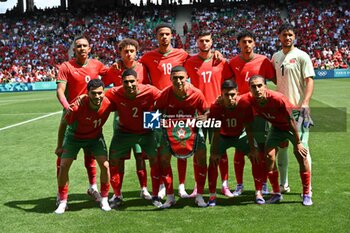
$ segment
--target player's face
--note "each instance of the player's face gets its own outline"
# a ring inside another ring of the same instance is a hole
[[[286,30],[282,31],[279,35],[279,40],[281,41],[282,47],[287,48],[289,48],[293,46],[294,45],[295,37],[295,33],[291,30]]]
[[[256,78],[256,79],[250,81],[250,90],[254,98],[261,100],[265,99],[266,93],[267,88],[265,82],[264,84],[264,79],[260,78]]]
[[[157,39],[160,46],[166,47],[170,45],[172,37],[172,33],[170,28],[163,27],[165,28],[160,28],[157,33]]]
[[[237,104],[238,98],[238,94],[237,89],[223,89],[221,96],[222,96],[223,102],[225,107],[228,108],[232,108],[236,106]]]
[[[240,39],[239,44],[238,43],[240,50],[241,48],[242,53],[247,54],[249,54],[253,52],[255,47],[255,42],[253,38],[246,36],[248,37],[244,37]]]
[[[185,87],[188,77],[187,73],[184,71],[178,71],[180,72],[175,72],[171,74],[171,79],[173,86],[176,91],[184,91],[185,89]]]
[[[130,75],[123,78],[123,86],[127,95],[136,95],[137,93],[137,79],[132,75]]]
[[[88,92],[89,99],[91,104],[94,106],[100,106],[104,97],[104,90],[102,86],[94,89],[92,87]]]
[[[122,48],[121,52],[121,56],[122,60],[127,62],[132,61],[134,61],[136,57],[136,53],[137,51],[135,47],[136,46],[130,45],[128,45],[123,48]]]
[[[87,58],[91,50],[89,43],[86,39],[82,38],[75,41],[75,44],[74,51],[77,58]]]
[[[211,35],[205,35],[207,36],[202,36],[197,39],[197,43],[198,47],[201,52],[209,52],[212,46],[212,40]]]

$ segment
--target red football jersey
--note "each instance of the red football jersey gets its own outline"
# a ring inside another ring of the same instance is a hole
[[[172,48],[170,51],[164,54],[161,53],[156,49],[145,54],[141,57],[140,61],[147,69],[149,73],[150,77],[150,83],[156,87],[160,90],[162,90],[172,84],[170,78],[171,69],[176,66],[183,65],[187,58],[189,56],[187,52],[181,49]]]
[[[192,84],[188,84],[188,88],[186,91],[186,98],[181,98],[176,96],[173,90],[173,86],[170,86],[163,90],[159,98],[156,103],[156,109],[161,110],[164,114],[171,115],[187,115],[191,117],[195,117],[195,113],[202,114],[206,111],[208,107],[203,94],[199,89],[195,88]]]
[[[213,58],[205,60],[196,55],[188,59],[185,63],[185,67],[190,78],[191,83],[197,88],[201,90],[205,97],[208,104],[214,103],[217,98],[221,93],[221,85],[223,81],[232,77],[233,75],[226,60],[222,60],[218,65],[213,66]]]
[[[143,129],[143,113],[146,111],[154,111],[154,103],[157,99],[160,93],[160,91],[155,86],[139,84],[138,87],[138,93],[134,99],[131,99],[125,96],[125,91],[123,86],[118,87],[114,87],[108,90],[105,95],[111,102],[115,104],[115,107],[118,112],[119,120],[119,127],[120,131],[128,133],[142,134],[150,131],[147,129]]]
[[[116,70],[115,68],[112,74],[107,76],[102,79],[106,86],[113,84],[115,88],[116,87],[122,85],[122,74],[126,69],[126,67],[122,66],[120,70]],[[148,77],[147,75],[147,71],[143,65],[141,63],[137,62],[137,64],[131,69],[134,69],[136,71],[138,80],[138,83],[149,83]]]
[[[250,103],[243,99],[239,99],[236,107],[232,109],[229,109],[222,105],[216,102],[211,105],[210,111],[209,118],[214,118],[221,121],[221,127],[220,134],[225,135],[223,136],[237,137],[241,135],[243,131],[244,127],[244,123],[249,123],[253,121],[254,117],[252,108],[250,105]]]
[[[294,108],[295,108],[284,95],[278,92],[270,90],[267,90],[266,97],[267,97],[267,101],[262,107],[252,96],[250,92],[242,96],[245,100],[249,102],[257,114],[259,115],[271,123],[273,126],[282,130],[290,130],[290,117]]]
[[[113,105],[107,98],[103,98],[103,100],[100,107],[97,111],[90,108],[89,103],[89,99],[87,96],[82,99],[82,104],[79,106],[75,105],[71,113],[65,115],[65,119],[68,125],[67,130],[67,135],[72,136],[77,139],[96,139],[102,135],[102,127],[108,119],[110,112],[114,111]]]
[[[249,85],[249,78],[255,75],[260,75],[267,79],[273,79],[275,76],[275,71],[273,66],[270,60],[266,56],[258,54],[254,54],[254,57],[248,62],[242,59],[240,55],[236,56],[232,58],[229,64],[231,69],[234,74],[235,80],[238,86],[238,90],[241,95],[250,92]]]
[[[93,59],[89,59],[87,64],[85,66],[81,66],[76,63],[75,59],[70,60],[61,64],[57,78],[57,82],[66,82],[67,85],[66,90],[66,96],[68,103],[72,103],[75,98],[83,94],[87,94],[87,84],[90,80],[95,79],[100,77],[98,75],[103,76],[108,74],[112,68],[109,69],[97,60]]]

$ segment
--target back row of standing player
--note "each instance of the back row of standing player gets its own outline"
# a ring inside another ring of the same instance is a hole
[[[136,40],[124,39],[119,45],[120,54],[122,58],[118,65],[108,69],[94,60],[87,58],[90,48],[85,37],[75,40],[75,50],[76,58],[63,64],[73,67],[68,69],[61,68],[58,77],[58,98],[65,109],[69,111],[69,105],[75,97],[83,93],[89,80],[102,76],[104,81],[107,85],[113,83],[116,87],[122,84],[121,74],[126,69],[134,69],[137,73],[139,83],[149,83],[162,90],[171,85],[170,76],[172,68],[180,65],[185,67],[189,75],[191,83],[202,91],[208,103],[213,103],[220,94],[220,87],[223,81],[233,77],[238,85],[239,94],[249,93],[249,78],[255,75],[260,75],[277,83],[277,90],[285,94],[295,106],[309,110],[308,104],[312,94],[313,86],[313,71],[311,62],[307,55],[294,47],[295,34],[293,28],[289,25],[283,24],[278,34],[282,44],[282,50],[274,55],[271,63],[267,57],[254,53],[255,35],[248,31],[243,31],[238,34],[237,38],[241,53],[228,63],[225,59],[212,52],[212,41],[210,32],[200,32],[197,41],[199,53],[191,57],[184,50],[171,47],[172,32],[170,25],[162,24],[156,28],[156,33],[159,44],[158,48],[142,56],[139,62],[135,60],[138,47]],[[222,192],[229,197],[240,195],[243,190],[243,176],[244,154],[237,149],[234,156],[237,185],[236,189],[232,194],[228,187],[228,172],[227,155],[223,156],[219,162],[222,179]],[[178,160],[179,186],[179,197],[187,197],[196,196],[196,202],[200,206],[205,206],[201,196],[202,192],[198,194],[196,188],[190,196],[185,191],[186,160]],[[149,200],[151,195],[147,191],[147,178],[144,163],[141,158],[137,171],[140,182],[142,196]],[[287,163],[285,158],[280,169],[281,173],[280,187],[273,186],[274,194],[289,190],[286,172]],[[119,168],[118,178],[113,179],[113,173],[111,181],[115,194],[114,198],[121,198],[121,186],[124,170]],[[95,198],[99,198],[96,186],[96,171],[91,171],[87,165],[88,174],[94,178],[89,178],[90,186],[88,191],[92,189]],[[264,130],[262,129],[259,136],[255,136],[262,154],[265,140]],[[165,206],[171,206],[174,202],[173,190],[168,190],[168,199]],[[255,125],[265,127],[265,122],[257,120]],[[201,171],[195,161],[195,172]],[[68,100],[64,96],[65,90],[69,91]],[[87,43],[87,47],[81,47],[80,41]],[[116,170],[111,162],[111,172]],[[84,162],[93,168],[90,162]],[[114,180],[120,181],[116,185]]]

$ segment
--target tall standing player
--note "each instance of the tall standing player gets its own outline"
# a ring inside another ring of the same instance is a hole
[[[190,78],[190,82],[197,88],[201,90],[205,97],[208,104],[214,103],[216,99],[220,96],[221,90],[220,92],[221,85],[223,81],[232,77],[232,73],[226,60],[224,59],[221,60],[214,65],[214,54],[212,51],[212,44],[213,44],[211,31],[204,30],[198,32],[197,39],[197,44],[199,53],[191,57],[186,61],[184,66],[186,69]],[[225,154],[221,156],[219,160],[219,164],[222,181],[222,193],[229,197],[233,197],[233,195],[230,191],[228,185],[228,160],[226,152]],[[208,138],[210,143],[212,135],[212,130],[204,129],[204,133]],[[181,179],[180,184],[181,186]],[[184,178],[183,181],[184,184]]]
[[[123,82],[122,77],[123,72],[127,69],[132,69],[136,71],[137,75],[138,83],[144,83],[148,80],[146,68],[140,63],[136,61],[137,52],[139,48],[139,43],[135,40],[126,38],[119,42],[118,47],[121,59],[118,63],[119,69],[115,71],[115,76],[108,76],[103,78],[105,85],[113,84],[114,87],[121,86]],[[149,200],[153,197],[149,193],[147,187],[147,172],[144,159],[142,153],[140,146],[137,143],[133,148],[135,156],[136,164],[136,171],[139,181],[141,189],[140,196],[145,199]],[[116,111],[115,114],[113,128],[114,135],[118,129],[117,127],[119,124],[119,117]],[[124,173],[124,160],[121,160],[119,168],[121,172],[120,179],[122,184],[123,181]],[[113,163],[110,163],[110,169],[112,170],[116,169]],[[121,190],[117,191],[119,197],[117,198],[122,199]],[[113,196],[111,200],[112,201],[117,196]]]
[[[272,61],[276,71],[277,87],[277,91],[283,93],[291,103],[298,107],[299,112],[298,115],[302,114],[306,116],[310,116],[310,108],[309,103],[313,93],[314,85],[314,79],[315,74],[311,60],[308,54],[294,46],[295,42],[295,29],[290,23],[283,23],[278,31],[280,41],[282,45],[282,49],[273,55]],[[280,183],[282,192],[291,192],[288,183],[288,156],[287,151],[288,147],[279,148],[278,157],[278,165],[280,173]],[[302,125],[304,124],[299,124],[299,131],[303,133],[302,141],[308,149],[309,128]],[[311,171],[311,160],[310,151],[308,150],[307,156]]]
[[[145,54],[141,57],[140,62],[146,67],[149,74],[149,82],[160,90],[164,89],[172,84],[170,80],[170,74],[173,67],[178,66],[182,66],[189,57],[188,53],[182,49],[173,48],[171,44],[172,36],[173,38],[171,25],[164,23],[160,23],[155,29],[157,39],[159,44],[158,48],[151,51]],[[186,160],[178,159],[178,170],[180,174],[184,174],[180,179],[180,183],[184,183],[184,179],[186,172],[186,167],[187,165]],[[188,196],[185,190],[185,187],[181,185],[179,188],[180,196],[184,197]],[[220,62],[222,55],[218,51],[214,51],[214,60]],[[165,192],[164,185],[160,192],[160,197],[164,198]],[[192,194],[195,195],[196,191]]]
[[[109,68],[105,67],[102,63],[94,59],[89,59],[89,56],[91,49],[88,39],[84,36],[79,36],[74,39],[74,49],[75,58],[61,64],[59,70],[57,81],[57,97],[64,109],[62,114],[64,115],[66,111],[71,111],[70,104],[79,96],[87,93],[86,89],[86,85],[90,80],[99,78],[99,76],[104,76],[111,75],[114,69],[113,67]],[[96,165],[93,156],[84,150],[84,162],[87,170],[90,186],[86,192],[96,200],[100,198],[96,183]],[[60,164],[61,159],[58,155],[56,164],[57,166],[57,174],[59,174]]]
[[[275,76],[275,72],[272,64],[266,56],[254,53],[256,35],[249,30],[242,30],[237,36],[238,45],[241,51],[236,57],[232,58],[229,64],[231,69],[234,74],[234,79],[238,86],[238,91],[240,95],[242,95],[249,92],[249,78],[255,75],[261,75],[267,79],[273,80]],[[244,153],[236,149],[234,159],[234,165],[237,185],[233,195],[238,196],[242,193],[244,188],[243,181],[243,174],[245,161],[244,157]],[[266,121],[260,117],[256,116],[253,123],[253,131],[255,139],[259,146],[260,153],[264,154],[264,147],[268,125]],[[268,192],[266,184],[263,185],[263,194],[267,194]],[[266,182],[266,177],[263,182]]]
[[[265,146],[266,160],[266,168],[269,179],[273,189],[273,196],[266,202],[271,204],[279,202],[282,198],[278,178],[278,172],[276,164],[276,155],[278,150],[278,146],[284,141],[288,140],[294,145],[294,154],[298,162],[303,193],[303,205],[308,206],[313,204],[310,191],[310,169],[307,157],[308,150],[302,141],[303,133],[298,131],[297,123],[293,111],[296,107],[288,101],[288,100],[283,94],[267,89],[265,78],[259,75],[255,75],[249,79],[251,94],[242,97],[248,101],[256,112],[262,117],[271,123],[271,124]]]
[[[171,85],[172,85],[170,78],[171,69],[176,66],[183,65],[186,60],[189,56],[185,50],[181,49],[173,48],[171,44],[172,36],[172,28],[170,24],[161,23],[155,28],[156,36],[159,45],[158,48],[151,51],[145,54],[141,57],[140,62],[146,67],[149,74],[149,78],[150,84],[155,86],[160,90],[162,90]],[[162,199],[165,195],[165,189],[164,185],[161,185],[160,193],[159,195]],[[183,160],[177,159],[180,164],[181,170],[186,170],[186,164],[183,164]],[[187,196],[187,193],[185,193],[185,188],[182,190],[178,190],[182,192],[179,196]],[[162,132],[158,132],[159,135]]]
[[[179,115],[195,117],[199,120],[202,120],[206,118],[207,106],[203,93],[188,82],[188,74],[183,66],[174,66],[171,71],[171,77],[172,85],[163,90],[157,102],[155,107],[168,116],[174,116]],[[207,205],[203,199],[203,195],[207,172],[206,153],[206,147],[203,133],[198,133],[199,139],[197,149],[194,156],[197,162],[197,168],[195,171],[195,177],[197,184],[197,194],[194,202],[200,207],[204,207]],[[166,142],[163,136],[160,149],[161,157],[161,163],[163,178],[166,187],[167,199],[163,206],[164,208],[168,208],[176,203],[174,195],[173,184],[173,175],[171,165],[171,154],[169,148],[164,145],[172,142]]]
[[[106,98],[104,98],[104,85],[102,81],[98,79],[93,79],[88,82],[87,87],[88,95],[82,98],[80,106],[74,105],[71,107],[71,111],[66,113],[60,124],[57,145],[55,153],[61,157],[59,174],[58,175],[58,182],[59,204],[55,212],[57,214],[63,214],[67,208],[68,190],[68,186],[69,180],[68,176],[71,165],[76,158],[79,151],[82,147],[87,152],[96,158],[100,168],[100,179],[101,185],[100,190],[100,200],[101,210],[108,211],[111,209],[108,203],[109,182],[110,178],[109,170],[109,166],[107,158],[107,150],[102,131],[102,127],[108,118],[111,111],[113,111],[113,104]]]

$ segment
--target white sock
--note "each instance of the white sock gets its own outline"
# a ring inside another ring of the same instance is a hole
[[[96,190],[99,190],[97,188],[97,184],[91,184],[93,185],[90,184],[89,188]]]
[[[228,187],[228,181],[227,180],[223,180],[222,185],[222,187]]]
[[[278,157],[277,155],[278,166],[280,178],[280,185],[287,186],[288,186],[288,147],[284,147],[286,148],[278,148]]]

